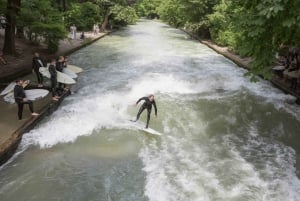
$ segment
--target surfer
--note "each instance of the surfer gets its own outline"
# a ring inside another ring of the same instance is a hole
[[[63,70],[66,66],[65,62],[65,58],[63,56],[59,56],[59,58],[57,62],[56,63],[56,70],[62,73],[63,73]],[[66,85],[62,83],[59,82],[58,85],[58,89],[61,90],[66,90]]]
[[[45,66],[45,62],[43,61],[39,55],[40,54],[36,52],[35,51],[34,56],[32,60],[32,66],[33,72],[35,72],[37,77],[38,83],[38,87],[43,87],[43,77],[41,73],[39,72],[39,68]]]
[[[57,79],[56,64],[56,60],[54,59],[52,59],[50,65],[48,69],[49,70],[51,83],[52,98],[54,101],[58,101],[59,96],[57,96],[56,87],[57,89]]]
[[[147,109],[147,121],[145,129],[146,127],[147,129],[149,124],[151,111],[152,109],[152,104],[154,107],[155,111],[155,115],[157,118],[157,109],[156,104],[154,98],[154,94],[153,96],[152,94],[147,97],[143,97],[139,99],[136,103],[136,106],[140,101],[144,100],[145,101],[140,108],[136,118],[135,123],[139,119],[142,112],[146,109]]]
[[[14,89],[14,95],[15,101],[18,105],[18,117],[20,121],[22,118],[23,108],[24,104],[28,104],[29,106],[30,112],[31,110],[31,115],[36,116],[40,114],[34,112],[33,107],[33,102],[27,99],[26,96],[23,86],[22,86],[24,81],[22,80],[17,80],[16,83],[16,85]]]

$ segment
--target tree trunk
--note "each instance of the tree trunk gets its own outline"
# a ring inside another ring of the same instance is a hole
[[[16,22],[16,17],[19,13],[21,4],[21,0],[7,0],[7,7],[6,20],[5,37],[3,51],[4,55],[5,54],[13,55],[16,54],[15,42]]]
[[[106,30],[106,28],[107,26],[110,13],[110,10],[108,9],[106,9],[105,13],[101,26],[100,30],[101,32],[105,32]]]
[[[24,28],[22,27],[16,27],[16,37],[19,38],[25,38],[24,35]]]

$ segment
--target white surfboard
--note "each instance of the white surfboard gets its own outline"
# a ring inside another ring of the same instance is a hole
[[[48,95],[49,91],[44,89],[32,89],[30,90],[25,90],[26,97],[28,100],[35,101],[40,99]],[[14,94],[12,91],[11,93],[8,93],[5,97],[4,95],[4,100],[7,102],[12,104],[15,103]]]
[[[153,129],[149,128],[142,128],[144,129],[140,129],[143,131],[150,134],[161,136],[163,134]]]
[[[271,69],[275,70],[284,70],[286,68],[283,66],[276,66]]]
[[[13,91],[16,84],[16,82],[11,82],[1,93],[0,95],[5,95]],[[27,81],[24,81],[23,85],[22,85],[24,89],[30,82],[30,80],[25,80]]]
[[[294,70],[296,71],[291,71],[286,73],[286,75],[287,75],[292,78],[299,78],[300,76],[300,70]]]
[[[78,77],[76,73],[75,73],[69,69],[67,68],[63,68],[63,73],[67,75],[73,79],[74,79]]]
[[[76,82],[76,81],[67,75],[58,71],[56,71],[57,73],[57,81],[61,83],[68,84],[75,84]],[[39,70],[42,75],[48,78],[50,78],[50,73],[47,67],[40,67]]]
[[[140,124],[142,123],[136,122],[135,120],[131,120],[130,121],[135,123],[133,124],[134,126],[135,127],[142,131],[146,132],[146,133],[160,136],[163,134],[153,129],[148,127],[149,128],[145,128],[145,125]]]
[[[83,71],[83,69],[79,67],[74,65],[69,64],[67,65],[67,69],[68,69],[74,72],[75,73],[79,73]]]
[[[14,90],[14,88],[16,84],[16,82],[11,82],[1,93],[0,95],[5,95],[9,93]]]

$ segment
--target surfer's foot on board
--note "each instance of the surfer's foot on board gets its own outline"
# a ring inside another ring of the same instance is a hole
[[[52,100],[56,101],[60,100],[58,98],[54,97],[53,96]]]
[[[33,112],[35,113],[31,113],[32,116],[38,116],[40,114]]]

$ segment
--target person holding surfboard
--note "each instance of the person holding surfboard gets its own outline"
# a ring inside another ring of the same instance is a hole
[[[32,66],[33,72],[35,72],[37,77],[38,83],[38,87],[43,87],[43,77],[39,70],[41,68],[39,67],[44,67],[46,66],[45,63],[40,56],[38,52],[36,52],[35,51],[34,56],[32,60]]]
[[[157,118],[157,108],[156,103],[154,99],[154,95],[152,94],[147,97],[143,97],[139,99],[136,103],[137,106],[140,101],[144,100],[144,102],[140,108],[135,121],[134,122],[138,121],[138,119],[139,119],[142,112],[146,109],[147,109],[147,121],[146,126],[145,128],[147,129],[149,125],[151,111],[152,109],[152,104],[154,107],[155,111],[155,115]]]
[[[18,117],[20,121],[22,118],[23,108],[24,104],[28,104],[29,106],[30,112],[31,110],[31,115],[36,116],[40,114],[34,112],[33,107],[33,102],[27,99],[26,96],[23,86],[23,80],[17,80],[16,82],[16,86],[14,88],[14,95],[15,101],[18,105]]]
[[[48,69],[50,74],[51,87],[52,95],[52,100],[57,101],[58,101],[59,97],[57,94],[56,90],[57,86],[57,80],[56,63],[56,59],[52,59],[50,65]]]

